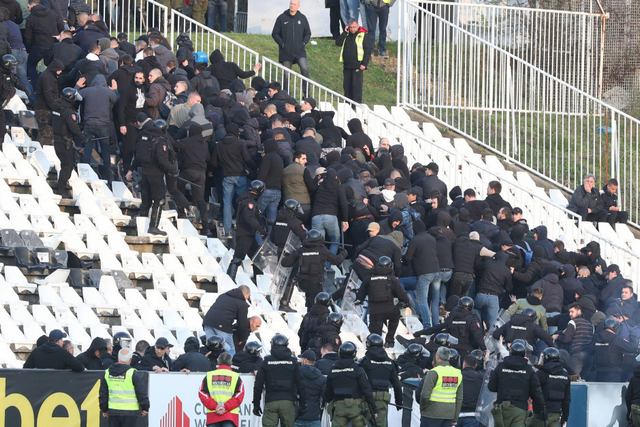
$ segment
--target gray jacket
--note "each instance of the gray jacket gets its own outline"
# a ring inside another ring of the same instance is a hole
[[[119,97],[117,92],[112,90],[107,86],[105,77],[101,74],[97,74],[90,83],[90,85],[79,92],[83,99],[83,111],[82,115],[85,126],[113,126],[112,110]]]

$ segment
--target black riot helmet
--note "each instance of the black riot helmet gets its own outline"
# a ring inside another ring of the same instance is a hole
[[[10,54],[6,54],[2,56],[2,64],[5,69],[12,69],[18,66],[18,61],[14,55]]]
[[[244,347],[244,351],[249,354],[257,356],[258,355],[259,355],[262,349],[262,345],[259,342],[255,341],[250,341],[249,343],[248,341]]]
[[[456,349],[450,348],[449,351],[449,361],[450,365],[456,368],[460,368],[460,355],[458,351]]]
[[[119,346],[120,348],[125,347],[124,343],[127,342],[128,345],[131,341],[131,336],[126,332],[122,331],[115,334],[114,333],[113,340],[113,345],[114,347]]]
[[[438,333],[435,338],[435,343],[439,346],[449,347],[449,334],[445,333]]]
[[[477,368],[475,369],[481,370],[484,366],[484,353],[483,351],[479,349],[475,349],[470,352],[469,355],[475,359],[477,363]]]
[[[534,321],[536,321],[537,318],[537,314],[535,310],[531,308],[527,308],[522,311],[522,314],[529,318],[529,320]]]
[[[386,256],[381,256],[378,260],[378,265],[384,269],[389,269],[392,267],[393,263],[393,262],[390,257]]]
[[[474,301],[471,297],[465,296],[458,301],[458,306],[468,311],[472,311],[474,308]]]
[[[338,327],[338,328],[341,327],[344,321],[343,315],[339,313],[330,313],[328,317],[327,318],[327,323],[332,324]]]
[[[75,88],[69,87],[67,87],[62,90],[62,97],[67,100],[72,102],[76,101],[78,92]]]
[[[300,214],[302,210],[300,204],[297,200],[293,199],[288,199],[284,202],[284,206],[289,210],[295,214]]]
[[[511,355],[524,357],[526,355],[527,345],[527,343],[523,340],[521,339],[517,339],[512,342],[510,352]]]
[[[209,337],[206,342],[206,346],[207,350],[208,350],[215,353],[216,352],[222,351],[224,348],[224,339],[221,337],[216,335],[212,335],[214,336]]]
[[[271,342],[271,346],[288,346],[289,342],[288,338],[284,335],[280,334],[277,334],[272,337]]]
[[[322,241],[323,237],[323,235],[319,230],[315,229],[312,229],[307,232],[306,241],[311,242],[318,242]]]
[[[320,292],[315,296],[314,303],[328,307],[330,306],[331,302],[331,296],[326,292]]]
[[[250,184],[249,191],[253,194],[257,196],[259,196],[263,193],[265,189],[265,185],[263,181],[259,180],[252,180]]]
[[[604,322],[604,328],[606,329],[610,329],[614,331],[617,331],[619,325],[615,318],[611,317],[607,317]]]
[[[356,355],[357,349],[354,343],[347,341],[341,345],[338,352],[340,359],[355,359]]]
[[[406,351],[408,354],[416,358],[421,355],[424,349],[424,348],[421,344],[417,343],[413,343],[408,346],[408,347]]]
[[[382,336],[378,334],[372,333],[366,339],[366,348],[369,349],[375,347],[383,347],[384,343]]]
[[[153,121],[153,127],[158,130],[163,131],[163,132],[167,130],[168,126],[166,121],[162,119],[157,119]]]
[[[543,350],[543,360],[546,364],[547,361],[559,361],[560,359],[560,352],[557,348],[553,347],[548,347]]]

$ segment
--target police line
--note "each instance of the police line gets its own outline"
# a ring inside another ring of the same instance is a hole
[[[104,374],[100,371],[89,371],[82,373],[46,370],[0,370],[0,427],[33,427],[40,426],[55,427],[59,426],[98,427],[106,426],[106,420],[101,416],[98,401],[100,379]],[[198,391],[205,374],[199,373],[184,374],[180,373],[156,374],[150,373],[148,380],[150,407],[149,417],[140,421],[139,426],[170,427],[206,427],[204,408],[198,399]],[[626,407],[624,401],[625,383],[577,383],[572,385],[571,412],[568,425],[572,427],[601,427],[607,425],[626,425]],[[250,375],[242,375],[246,395],[240,410],[240,427],[257,427],[261,425],[259,418],[252,415],[252,401],[254,377]],[[401,427],[401,412],[391,405],[389,411],[389,427]],[[419,426],[418,405],[413,403],[412,425]],[[322,422],[323,427],[331,425],[325,415]]]

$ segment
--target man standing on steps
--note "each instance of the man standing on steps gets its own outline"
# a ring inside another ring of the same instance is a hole
[[[343,81],[344,95],[349,98],[358,103],[362,103],[363,79],[364,71],[367,69],[372,50],[371,38],[366,29],[360,26],[357,20],[351,20],[345,30],[336,41],[336,45],[342,46],[339,59],[343,66]]]
[[[292,65],[297,63],[300,68],[300,72],[304,77],[309,77],[309,71],[305,48],[311,37],[311,31],[306,16],[299,12],[300,0],[290,0],[289,9],[284,11],[276,20],[272,32],[272,37],[279,47],[279,62],[288,68],[292,68]],[[283,82],[283,89],[289,91],[286,79]]]

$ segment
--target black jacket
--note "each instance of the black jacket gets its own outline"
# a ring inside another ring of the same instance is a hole
[[[24,42],[28,49],[32,49],[35,45],[45,50],[49,48],[56,42],[54,36],[58,36],[64,28],[64,24],[60,16],[56,14],[53,10],[47,8],[41,5],[35,5],[31,10],[30,15],[27,19],[24,31]]]
[[[64,66],[65,72],[71,70],[73,66],[83,55],[82,48],[75,44],[72,39],[68,38],[54,44],[48,52],[48,53],[45,57],[45,65],[49,65],[52,60],[55,59],[59,60]]]
[[[485,198],[485,202],[487,203],[496,217],[501,208],[505,207],[512,208],[511,204],[503,199],[500,194],[490,194]]]
[[[348,203],[344,187],[339,181],[333,169],[329,169],[326,176],[318,188],[313,198],[312,209],[311,215],[330,215],[337,216],[339,221],[348,221]]]
[[[322,411],[320,408],[325,386],[326,379],[322,372],[314,366],[303,365],[298,369],[300,386],[305,390],[304,396],[300,400],[299,414],[296,419],[301,420],[320,420],[322,416]]]
[[[564,292],[559,282],[558,274],[550,273],[534,283],[532,287],[541,287],[543,290],[542,304],[547,313],[554,312],[560,313],[562,311],[564,296]]]
[[[291,350],[286,347],[280,346],[273,346],[271,350],[271,354],[265,357],[263,362],[257,372],[255,378],[253,399],[254,407],[260,406],[263,389],[265,390],[265,401],[268,402],[280,400],[297,401],[298,391],[304,399],[305,391],[300,382],[299,365],[295,357],[292,356]]]
[[[25,362],[23,367],[26,369],[56,369],[61,370],[70,369],[75,372],[82,372],[84,369],[82,363],[75,358],[68,352],[54,343],[47,342],[33,350]]]
[[[373,391],[388,391],[392,386],[394,393],[396,406],[402,406],[402,387],[398,375],[396,363],[389,358],[384,348],[379,347],[375,347],[367,350],[364,357],[360,360],[359,364],[364,370],[367,375],[368,379]]]
[[[597,214],[602,211],[602,205],[600,201],[600,195],[598,189],[594,187],[589,193],[586,192],[583,185],[580,185],[573,193],[569,202],[567,209],[581,215],[583,218],[589,215],[588,209],[591,209],[591,215]]]
[[[505,401],[510,401],[512,405],[524,410],[528,410],[528,399],[532,397],[534,405],[534,411],[538,414],[545,414],[545,409],[544,400],[538,377],[531,366],[530,367],[524,357],[516,356],[507,356],[496,368],[491,374],[488,386],[489,391],[497,392],[496,403],[501,403]]]
[[[571,383],[569,375],[560,361],[550,361],[545,363],[540,368],[537,373],[545,401],[546,410],[550,413],[562,413],[562,420],[567,421],[569,414],[569,408],[571,397]]]
[[[483,200],[479,200],[475,199],[477,200],[472,200],[464,203],[463,207],[469,211],[469,216],[470,222],[479,221],[482,217],[482,215],[485,210],[490,208],[487,202]]]
[[[301,352],[314,345],[311,341],[316,338],[318,329],[321,325],[325,323],[330,312],[329,308],[321,304],[314,304],[307,312],[303,318],[298,331],[300,342]]]
[[[511,293],[512,289],[512,276],[510,271],[506,264],[509,255],[503,252],[498,252],[494,258],[489,259],[484,262],[482,274],[481,273],[478,289],[478,293],[483,293],[500,296],[505,292]]]
[[[383,236],[375,236],[370,238],[356,249],[356,254],[361,254],[369,258],[374,262],[382,256],[387,256],[391,258],[394,263],[394,271],[397,277],[400,275],[402,269],[401,254],[400,248],[391,240]]]
[[[202,128],[198,125],[194,123],[189,128],[188,137],[180,140],[175,141],[174,146],[178,155],[178,159],[181,171],[192,170],[205,172],[210,162],[209,146],[202,134]]]
[[[58,107],[62,107],[52,111],[52,126],[55,137],[64,139],[66,143],[73,139],[76,145],[81,146],[84,144],[84,136],[78,124],[77,115],[67,100],[63,99],[58,102]]]
[[[211,368],[211,363],[209,359],[199,351],[199,343],[195,337],[189,337],[185,342],[184,347],[185,353],[179,356],[174,362],[172,366],[172,371],[180,371],[185,368],[191,372],[208,372]]]
[[[264,181],[266,189],[281,190],[284,165],[282,158],[277,151],[277,143],[273,140],[267,140],[264,145],[265,154],[261,161],[257,179]]]
[[[424,198],[430,198],[430,194],[434,191],[438,191],[440,195],[439,200],[439,207],[447,207],[447,186],[443,181],[439,179],[437,175],[426,175],[422,180],[421,184],[423,191]]]
[[[121,86],[120,82],[118,82],[118,91],[120,96],[117,103],[116,110],[116,118],[119,125],[133,124],[135,122],[135,118],[138,112],[144,112],[144,106],[138,109],[136,102],[138,98],[145,99],[145,89],[144,85],[137,86],[132,82],[133,76],[130,77],[132,83],[128,85]]]
[[[211,71],[205,70],[199,74],[192,78],[190,81],[191,90],[200,93],[206,88],[212,88],[210,92],[216,93],[220,93],[220,85],[216,77],[212,75]]]
[[[480,256],[480,252],[483,246],[479,241],[469,239],[467,236],[463,235],[456,239],[453,246],[453,253],[454,271],[464,273],[475,274],[476,268],[481,258]]]
[[[95,351],[104,350],[106,351],[106,342],[101,338],[97,337],[92,340],[89,348],[84,352],[79,354],[76,358],[83,366],[86,370],[101,370],[105,369],[102,357],[95,357]]]
[[[342,46],[343,69],[348,70],[353,70],[357,69],[362,65],[366,68],[369,62],[373,48],[374,41],[373,41],[370,32],[369,34],[365,28],[360,27],[354,35],[348,31],[343,31],[336,40],[336,46]],[[357,51],[356,38],[359,33],[365,33],[363,42],[364,56],[362,60],[358,60]]]
[[[240,351],[235,354],[232,361],[232,366],[234,370],[240,373],[252,373],[256,372],[259,368],[263,361],[261,357],[252,355],[244,351]]]
[[[93,23],[89,23],[85,28],[80,31],[77,31],[73,39],[74,43],[81,47],[84,54],[88,53],[91,47],[95,45],[100,38],[108,37],[108,33],[107,33],[101,28]]]
[[[462,383],[463,391],[463,400],[461,410],[461,412],[476,412],[477,403],[483,383],[483,378],[484,372],[476,370],[472,368],[466,368],[461,370],[463,379]]]
[[[223,177],[238,176],[247,176],[251,164],[251,160],[247,148],[248,142],[233,135],[226,135],[221,141],[216,144],[212,160],[213,166],[221,168]]]
[[[8,11],[8,16],[5,18],[13,21],[19,25],[23,22],[23,17],[22,10],[19,3],[15,0],[0,0],[0,7],[5,7]]]
[[[438,215],[438,225],[429,229],[429,232],[434,236],[436,240],[437,256],[440,269],[448,269],[453,270],[454,267],[452,246],[455,239],[455,233],[445,225],[450,221],[450,217],[448,213],[444,212],[440,212]]]
[[[61,98],[59,85],[58,81],[58,77],[55,70],[63,70],[64,66],[59,60],[53,60],[47,67],[45,71],[41,73],[38,79],[36,89],[36,100],[34,108],[37,110],[55,110],[58,106],[58,102]]]
[[[315,367],[319,369],[323,375],[328,375],[338,359],[338,354],[334,352],[328,353],[315,362]]]
[[[132,378],[137,400],[141,410],[148,411],[150,405],[149,403],[147,374],[142,372],[135,372]],[[108,413],[111,415],[138,415],[138,413],[131,413],[134,411],[108,410],[108,399],[109,393],[107,383],[103,375],[100,380],[99,404],[101,413]],[[129,369],[135,369],[130,366],[125,364],[115,363],[108,370],[111,375],[119,377],[124,376]]]
[[[417,276],[430,273],[435,273],[440,271],[440,267],[437,254],[437,247],[436,240],[431,233],[425,231],[415,235],[413,239],[410,242],[404,258],[411,264],[416,275]]]
[[[153,371],[153,367],[157,366],[161,368],[167,368],[170,372],[172,369],[173,362],[168,355],[168,353],[162,358],[158,357],[155,351],[155,346],[151,345],[152,346],[148,347],[141,361],[138,369],[146,371]]]
[[[544,341],[547,346],[553,346],[553,341],[550,335],[535,322],[530,320],[528,317],[523,314],[514,314],[507,323],[496,329],[493,333],[493,337],[496,339],[503,335],[505,342],[511,343],[516,339],[524,339],[533,346],[538,339]]]
[[[347,124],[349,131],[352,134],[346,138],[346,147],[352,147],[360,149],[364,151],[364,147],[368,148],[370,153],[373,153],[374,148],[371,139],[363,130],[362,124],[361,120],[357,118],[352,118]]]
[[[210,56],[210,65],[209,69],[218,81],[221,89],[228,89],[233,81],[237,79],[243,79],[251,77],[256,74],[253,70],[247,71],[241,70],[237,64],[233,62],[225,62],[223,54],[221,53],[219,49],[215,49]]]
[[[310,40],[311,36],[311,32],[309,24],[305,15],[298,11],[295,15],[291,15],[289,10],[285,10],[276,20],[272,32],[272,37],[279,47],[279,62],[292,61],[306,57],[305,46]]]
[[[249,334],[249,323],[247,318],[248,304],[239,288],[235,288],[224,293],[219,296],[206,314],[203,320],[203,327],[211,327],[227,333],[234,333],[233,325],[237,320],[237,325],[238,341],[245,341]]]

